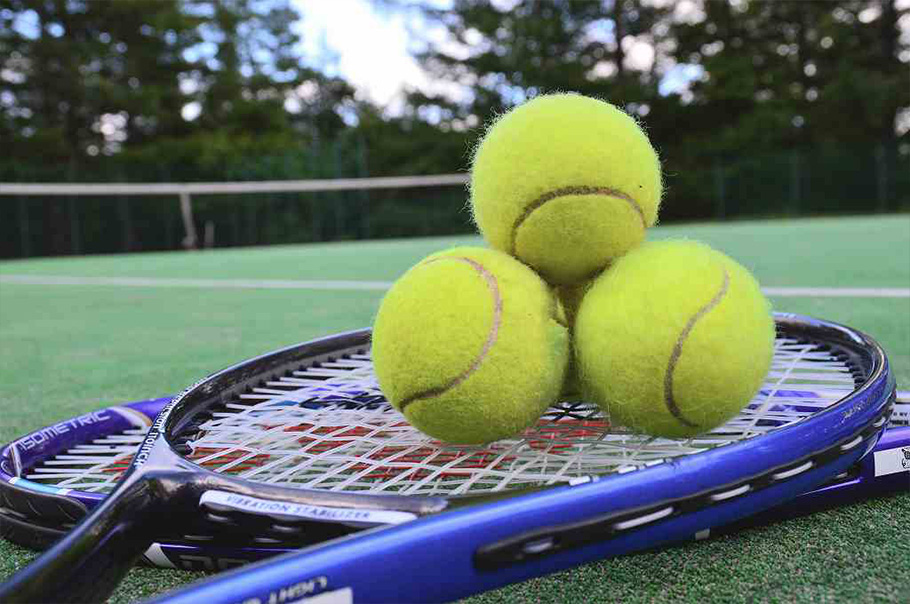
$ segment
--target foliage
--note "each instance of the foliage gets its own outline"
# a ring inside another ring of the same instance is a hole
[[[331,138],[346,127],[339,110],[353,98],[353,89],[341,80],[328,77],[305,65],[298,51],[299,37],[289,26],[299,17],[288,2],[263,2],[259,0],[128,0],[116,2],[94,2],[90,0],[0,0],[0,55],[2,59],[4,94],[0,134],[23,151],[19,155],[78,165],[93,156],[108,155],[156,144],[162,139],[190,139],[216,132],[229,136],[283,136],[287,138]]]
[[[644,65],[630,63],[625,46],[617,41],[629,38],[656,43],[655,25],[668,14],[666,10],[632,0],[619,0],[610,3],[563,0],[533,0],[510,6],[478,0],[455,0],[453,8],[444,10],[428,6],[423,7],[426,18],[445,29],[447,43],[434,46],[417,55],[424,67],[437,81],[454,83],[463,87],[462,99],[447,100],[440,96],[413,96],[411,105],[419,107],[434,101],[444,119],[480,120],[543,92],[572,90],[581,93],[634,102],[657,94],[658,76],[655,63]]]
[[[344,78],[327,74],[302,55],[297,13],[289,0],[0,0],[0,146],[0,181],[200,181],[294,179],[465,172],[484,123],[516,104],[547,91],[572,90],[613,101],[641,119],[662,155],[668,188],[662,221],[742,216],[908,210],[910,201],[910,8],[896,0],[658,2],[654,0],[454,0],[445,6],[435,0],[372,0],[380,10],[414,16],[425,39],[415,55],[434,85],[407,91],[395,114],[364,100]],[[471,228],[463,207],[463,189],[339,193],[327,197],[213,198],[196,202],[201,222],[213,222],[221,245],[461,232]],[[160,200],[22,200],[3,203],[0,256],[175,247],[179,244],[179,214]]]

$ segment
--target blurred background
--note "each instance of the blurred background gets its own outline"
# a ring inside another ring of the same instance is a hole
[[[0,258],[458,234],[472,232],[464,185],[473,147],[487,122],[510,107],[544,92],[575,91],[612,101],[642,120],[663,157],[667,191],[661,222],[910,212],[910,0],[771,1],[615,0],[334,0],[0,0]],[[428,181],[360,181],[308,191],[207,191],[181,192],[128,189],[16,192],[11,183],[202,183],[327,180],[420,175],[456,175]]]

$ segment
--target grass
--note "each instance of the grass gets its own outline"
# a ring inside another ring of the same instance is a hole
[[[107,404],[176,392],[200,376],[247,357],[290,343],[369,325],[383,293],[378,290],[250,290],[91,286],[49,286],[0,283],[0,441],[6,442],[30,430]],[[856,505],[708,541],[596,563],[473,598],[471,602],[601,600],[644,602],[673,600],[707,602],[748,601],[910,601],[910,494]],[[689,236],[705,240],[751,267],[765,286],[910,288],[910,216],[897,216],[685,225],[655,229],[655,238]],[[391,281],[427,253],[457,244],[478,244],[474,237],[342,243],[173,253],[26,260],[0,263],[0,274],[141,277]],[[910,390],[910,301],[906,298],[790,298],[772,298],[776,309],[813,315],[853,325],[877,338],[889,353],[900,386]],[[136,569],[114,595],[112,602],[132,602],[195,578],[187,572]],[[0,541],[0,579],[29,561],[31,553]]]

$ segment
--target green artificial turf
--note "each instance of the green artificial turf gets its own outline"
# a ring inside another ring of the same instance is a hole
[[[73,285],[59,286],[0,283],[0,441],[5,442],[34,429],[107,404],[173,393],[211,371],[280,346],[370,324],[383,292],[379,289],[223,289]],[[851,506],[711,540],[598,563],[475,597],[476,602],[572,601],[711,602],[744,601],[910,601],[910,494]],[[752,268],[764,286],[910,288],[910,216],[898,215],[815,220],[765,221],[674,226],[655,229],[652,238],[688,236],[705,240]],[[476,237],[338,243],[315,245],[15,261],[0,263],[0,275],[38,275],[94,277],[391,281],[424,255],[457,244],[480,244]],[[776,310],[805,313],[849,324],[869,333],[883,344],[891,359],[900,388],[910,389],[910,299],[904,298],[772,297]],[[185,572],[138,569],[131,573],[111,601],[132,602],[195,578]],[[0,542],[0,579],[26,563],[32,554],[6,542]]]

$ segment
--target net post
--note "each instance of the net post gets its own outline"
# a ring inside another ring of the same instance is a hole
[[[365,189],[360,190],[361,230],[360,238],[365,239],[370,239],[370,199],[369,192]],[[363,177],[368,177],[369,173],[368,164],[367,147],[362,132],[357,138],[357,152],[358,176]]]
[[[190,195],[188,191],[184,190],[179,193],[181,211],[185,232],[185,236],[182,243],[184,248],[188,250],[193,250],[197,248],[197,237],[193,219],[193,215]]]

